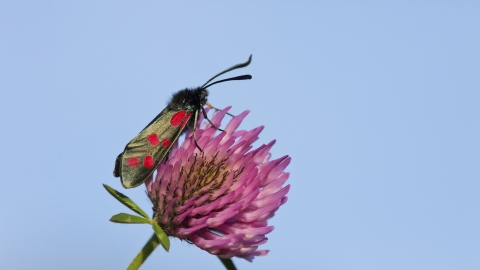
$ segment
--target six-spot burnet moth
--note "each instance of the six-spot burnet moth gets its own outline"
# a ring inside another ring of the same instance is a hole
[[[204,109],[205,104],[211,108],[216,109],[207,102],[208,91],[206,89],[215,84],[226,81],[251,79],[251,75],[244,75],[221,80],[207,84],[212,80],[223,74],[236,69],[245,67],[250,64],[252,56],[250,56],[247,62],[235,65],[221,72],[210,79],[206,83],[199,87],[192,89],[187,88],[174,93],[166,108],[159,113],[140,133],[127,144],[123,152],[119,154],[116,160],[113,173],[115,177],[120,177],[122,185],[126,188],[132,188],[141,185],[153,172],[159,164],[167,155],[173,144],[183,132],[193,127],[194,140],[197,147],[201,150],[196,141],[195,131],[200,109],[205,118],[215,127],[208,118]]]

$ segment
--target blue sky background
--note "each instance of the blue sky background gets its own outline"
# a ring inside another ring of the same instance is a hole
[[[2,172],[0,194],[0,261],[3,269],[124,269],[151,235],[151,229],[144,225],[119,225],[107,221],[112,215],[127,210],[103,189],[102,182],[122,191],[118,178],[112,176],[114,160],[125,144],[162,110],[172,93],[185,87],[199,86],[216,73],[253,55],[252,65],[229,75],[252,74],[254,80],[221,84],[211,88],[209,101],[218,107],[232,105],[234,114],[250,108],[251,112],[241,126],[246,129],[266,125],[258,144],[277,139],[273,156],[292,155],[289,200],[271,221],[275,228],[264,247],[271,250],[268,256],[254,259],[254,263],[233,259],[239,269],[480,269],[480,3],[473,1],[403,1],[387,3],[368,1],[295,2],[185,1],[169,4],[144,1],[0,1],[0,161]],[[141,269],[223,269],[217,258],[189,244],[173,239],[170,253],[157,249]],[[152,207],[142,188],[123,191],[146,210]]]

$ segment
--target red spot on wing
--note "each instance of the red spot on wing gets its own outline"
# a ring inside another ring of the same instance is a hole
[[[165,138],[162,142],[162,146],[164,147],[167,147],[171,145],[171,141],[167,138],[166,140]]]
[[[147,139],[152,146],[155,146],[159,144],[160,143],[157,135],[156,134],[152,134],[148,136]]]
[[[145,168],[149,169],[153,168],[154,164],[154,160],[152,156],[145,156],[145,157],[143,161],[143,166],[144,164]]]
[[[181,124],[181,123],[185,116],[186,112],[185,109],[174,114],[170,120],[170,124],[175,127]]]
[[[188,113],[183,123],[182,124],[181,128],[183,129],[188,122],[188,121],[190,118],[192,114],[193,113]]]
[[[139,164],[138,158],[128,158],[126,162],[127,166],[134,167],[138,166]]]

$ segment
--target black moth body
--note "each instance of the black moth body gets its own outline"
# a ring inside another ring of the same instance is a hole
[[[187,130],[193,128],[194,141],[198,148],[195,137],[195,132],[196,124],[201,110],[206,120],[213,125],[207,117],[204,107],[205,105],[215,109],[207,101],[208,92],[207,88],[212,85],[222,82],[233,80],[240,80],[251,79],[251,75],[244,75],[221,80],[208,84],[212,80],[221,75],[232,70],[245,67],[250,64],[252,56],[250,56],[247,62],[235,65],[218,74],[213,77],[200,87],[192,89],[187,88],[174,93],[166,108],[161,111],[140,133],[127,144],[123,152],[119,154],[116,160],[113,175],[116,177],[120,177],[121,183],[125,188],[131,188],[136,187],[144,183],[157,167],[162,160],[167,156],[173,144],[179,137],[183,133]]]

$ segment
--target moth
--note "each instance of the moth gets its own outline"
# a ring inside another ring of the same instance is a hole
[[[196,125],[200,110],[203,114],[205,119],[218,130],[223,131],[214,125],[208,118],[204,108],[205,105],[216,110],[207,100],[208,93],[207,88],[215,84],[227,81],[252,79],[252,75],[244,75],[220,80],[210,83],[213,80],[219,76],[230,71],[248,66],[251,62],[252,56],[250,55],[248,61],[233,66],[221,72],[214,76],[201,86],[192,89],[186,88],[175,93],[166,107],[134,138],[125,146],[124,151],[117,156],[113,173],[114,177],[120,177],[121,183],[125,188],[133,188],[138,186],[145,182],[147,178],[151,175],[160,163],[168,154],[172,146],[182,133],[189,129],[193,128],[194,141],[197,147],[201,150],[196,141]]]

